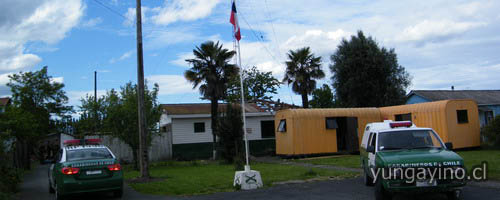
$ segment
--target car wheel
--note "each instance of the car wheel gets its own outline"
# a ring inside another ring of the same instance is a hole
[[[121,189],[113,191],[113,196],[116,198],[121,198],[123,195],[123,189]]]
[[[65,199],[63,195],[59,193],[57,188],[57,184],[56,183],[55,187],[54,191],[55,189],[55,199],[58,200],[64,200]]]
[[[373,178],[368,175],[365,170],[363,170],[364,184],[367,186],[371,186],[375,185],[373,183]]]
[[[450,191],[446,193],[448,198],[448,200],[461,200],[463,195],[462,194],[462,190],[458,190],[460,189],[456,190]]]
[[[50,183],[50,180],[48,185],[49,191],[49,193],[52,193],[50,194],[55,193],[55,191],[52,187]]]
[[[378,200],[390,200],[392,199],[392,195],[387,191],[385,189],[383,186],[382,181],[378,180],[376,181],[375,190],[375,199]]]

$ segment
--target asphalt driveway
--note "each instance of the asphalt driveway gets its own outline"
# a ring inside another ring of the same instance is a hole
[[[355,179],[349,179],[338,181],[326,181],[298,184],[281,185],[268,188],[251,191],[242,191],[221,193],[188,197],[176,197],[147,195],[141,194],[126,186],[124,191],[124,195],[122,199],[137,199],[146,200],[169,199],[193,199],[197,200],[208,199],[258,199],[281,200],[306,199],[329,199],[348,200],[352,199],[367,200],[374,199],[373,193],[373,188],[364,186],[360,177]],[[25,176],[23,184],[21,186],[21,192],[17,196],[18,199],[41,200],[55,199],[54,194],[49,194],[48,190],[47,171],[48,165],[41,165]],[[496,199],[500,200],[500,190],[498,189],[474,186],[468,186],[464,188],[464,199]],[[426,194],[424,195],[398,195],[393,199],[435,200],[446,199],[446,196],[439,194]],[[90,199],[94,200],[109,199],[114,199],[111,194],[101,193],[96,194],[90,194],[74,196],[70,199]]]

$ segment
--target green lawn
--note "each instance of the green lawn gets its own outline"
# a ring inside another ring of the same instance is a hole
[[[305,159],[293,160],[296,162],[300,162],[313,164],[318,165],[330,165],[349,168],[361,168],[360,165],[360,156],[358,155],[340,155],[342,156],[325,157],[313,158]]]
[[[184,162],[162,162],[154,164],[150,167],[150,172],[153,177],[158,177],[165,178],[164,181],[148,183],[130,183],[131,187],[142,193],[165,195],[191,195],[206,194],[220,192],[233,191],[234,189],[232,185],[235,171],[233,165],[225,165],[216,163]],[[311,170],[307,168],[296,166],[273,164],[257,163],[251,165],[252,169],[260,171],[265,187],[270,186],[275,182],[291,180],[301,180],[319,177],[355,177],[358,173],[321,169],[315,169]],[[139,176],[139,172],[131,170],[128,166],[125,169],[125,179],[131,179]]]
[[[473,151],[462,151],[456,152],[464,159],[466,167],[469,171],[473,166],[477,165],[480,165],[482,161],[487,161],[488,163],[488,173],[489,179],[500,180],[500,150],[477,150]]]

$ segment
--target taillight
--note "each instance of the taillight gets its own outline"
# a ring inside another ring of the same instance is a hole
[[[121,165],[119,164],[115,164],[111,165],[108,165],[108,169],[111,171],[120,171],[121,169]]]
[[[79,168],[69,167],[63,167],[61,171],[63,174],[70,175],[77,174],[79,172]]]

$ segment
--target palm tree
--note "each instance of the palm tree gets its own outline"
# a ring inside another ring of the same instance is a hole
[[[222,44],[216,43],[212,41],[208,41],[195,48],[193,51],[195,58],[186,60],[192,67],[184,73],[185,78],[193,84],[193,88],[199,87],[200,94],[206,99],[210,100],[211,104],[211,123],[213,138],[213,159],[216,159],[216,136],[218,133],[218,101],[223,99],[225,97],[227,89],[227,84],[232,77],[238,74],[239,70],[236,65],[228,63],[236,53],[235,51],[230,51],[227,49],[223,49]]]
[[[303,47],[305,48],[298,49],[294,51],[291,49],[287,55],[289,60],[285,62],[287,67],[283,82],[287,83],[288,85],[292,84],[292,90],[296,93],[302,95],[302,102],[304,108],[309,108],[308,96],[316,87],[316,83],[315,79],[319,79],[324,78],[325,74],[321,69],[321,57],[315,57],[310,51],[310,47]]]

